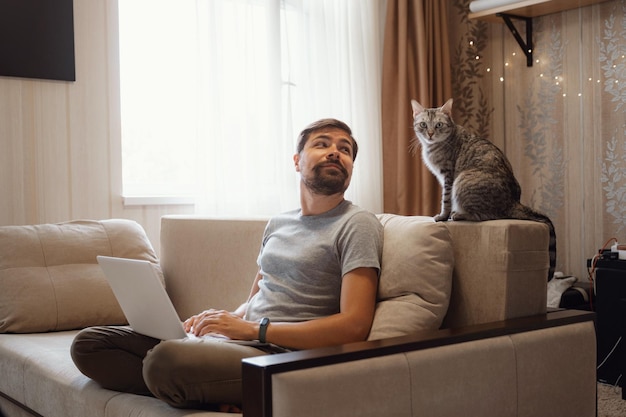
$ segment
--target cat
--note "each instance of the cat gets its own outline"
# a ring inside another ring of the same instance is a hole
[[[410,147],[414,155],[421,145],[423,159],[428,168],[437,178],[442,188],[441,212],[434,217],[435,221],[459,220],[480,221],[499,219],[517,219],[538,221],[548,225],[550,234],[549,247],[550,266],[548,280],[553,277],[556,264],[556,236],[553,224],[547,216],[520,203],[521,188],[513,172],[512,166],[502,151],[491,142],[467,131],[464,127],[455,124],[452,118],[452,98],[439,108],[425,108],[415,100],[411,101],[413,113],[413,126],[417,138],[412,140]]]

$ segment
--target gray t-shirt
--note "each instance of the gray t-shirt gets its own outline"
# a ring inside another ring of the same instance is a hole
[[[325,317],[339,312],[342,276],[359,267],[371,267],[380,270],[383,238],[382,225],[373,214],[352,204],[346,200],[332,210],[317,216],[302,216],[300,209],[272,217],[265,229],[261,250],[257,261],[263,278],[259,281],[259,291],[248,303],[245,319],[257,321],[266,316],[274,321],[295,322]]]

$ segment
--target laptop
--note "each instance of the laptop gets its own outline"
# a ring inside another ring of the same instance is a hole
[[[163,340],[178,339],[189,337],[196,338],[194,334],[187,334],[161,280],[161,274],[157,267],[149,261],[103,256],[97,256],[97,260],[104,273],[115,296],[122,309],[131,328],[135,331],[144,335]],[[269,344],[255,341],[232,340],[219,335],[206,335],[201,338],[253,346],[265,346]]]
[[[97,256],[97,260],[104,273],[115,296],[122,309],[131,328],[136,332],[159,339],[164,340],[185,338],[187,335],[171,301],[160,278],[160,274],[154,265],[148,261],[104,256]]]

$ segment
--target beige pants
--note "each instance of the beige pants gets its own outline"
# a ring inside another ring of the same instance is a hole
[[[175,407],[184,408],[204,408],[211,404],[241,404],[241,391],[242,359],[272,353],[254,347],[203,339],[182,339],[163,341],[139,334],[126,327],[103,326],[84,329],[76,336],[71,349],[72,358],[80,371],[107,389],[144,395],[153,395]]]

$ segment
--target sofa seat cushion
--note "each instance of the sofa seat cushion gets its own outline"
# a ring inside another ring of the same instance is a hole
[[[440,327],[446,314],[450,299],[454,261],[451,238],[445,225],[434,222],[432,217],[381,214],[377,216],[384,227],[384,239],[381,272],[378,293],[378,301],[369,340],[373,340],[410,334],[421,330],[436,329]]]
[[[126,320],[96,260],[96,256],[101,255],[140,259],[156,263],[157,257],[142,227],[134,221],[113,219],[100,221],[75,221],[62,223],[27,226],[0,226],[0,332],[22,333],[66,330],[95,325],[125,324]]]
[[[79,331],[61,331],[59,332],[23,334],[0,334],[0,392],[43,416],[80,416],[101,417],[144,416],[165,417],[198,416],[220,416],[225,414],[193,410],[178,410],[155,398],[122,393],[104,389],[84,375],[74,365],[70,356],[70,347],[75,335]]]
[[[112,391],[96,389],[97,385],[88,378],[82,375],[74,365],[68,350],[77,331],[34,334],[0,334],[0,366],[3,376],[0,380],[0,391],[22,404],[42,415],[77,415],[102,416],[107,401],[117,394]],[[71,410],[66,407],[68,403],[72,404]],[[91,390],[95,391],[89,395],[84,395]]]

